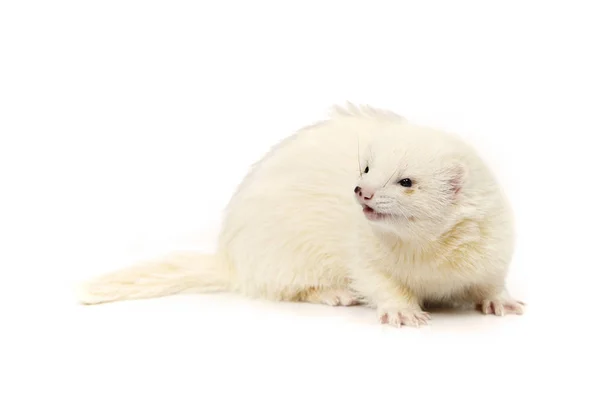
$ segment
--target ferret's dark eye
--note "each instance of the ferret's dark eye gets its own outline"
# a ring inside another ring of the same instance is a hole
[[[412,185],[412,181],[410,179],[406,178],[404,179],[403,179],[398,182],[401,186],[406,187],[411,187]]]
[[[368,173],[369,171],[369,167],[367,166],[364,171],[364,173]]]

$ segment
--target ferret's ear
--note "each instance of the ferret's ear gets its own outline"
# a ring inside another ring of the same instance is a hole
[[[465,184],[467,179],[468,171],[466,167],[462,162],[458,161],[454,161],[447,164],[444,168],[444,178],[450,188],[451,192],[454,196],[458,196],[462,190]]]

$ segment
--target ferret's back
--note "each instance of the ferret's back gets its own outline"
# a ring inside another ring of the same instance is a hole
[[[220,237],[220,249],[227,253],[226,258],[237,276],[238,290],[249,295],[257,295],[280,299],[286,297],[283,293],[269,291],[285,285],[277,285],[277,277],[286,282],[293,281],[300,287],[318,286],[322,282],[334,282],[345,278],[344,265],[348,256],[349,235],[356,231],[356,223],[363,220],[360,208],[354,201],[353,190],[359,171],[358,160],[359,142],[366,141],[369,135],[358,131],[350,125],[351,129],[340,129],[344,126],[331,121],[310,127],[287,139],[257,163],[239,187],[227,208]]]

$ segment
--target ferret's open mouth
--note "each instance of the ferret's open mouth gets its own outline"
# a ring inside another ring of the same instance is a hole
[[[375,211],[375,210],[370,207],[366,205],[363,205],[363,212],[367,219],[372,220],[380,220],[385,218],[389,216],[389,214],[380,213]]]

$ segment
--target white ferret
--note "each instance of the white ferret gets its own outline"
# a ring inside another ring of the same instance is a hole
[[[366,304],[376,309],[380,321],[394,326],[426,324],[431,317],[423,308],[432,303],[469,304],[480,307],[484,314],[522,313],[524,304],[513,299],[504,286],[513,251],[514,239],[511,210],[493,175],[474,150],[457,137],[441,131],[413,124],[391,112],[349,104],[344,108],[336,107],[328,120],[302,129],[280,143],[254,165],[233,196],[226,210],[216,254],[177,254],[102,276],[83,285],[79,293],[81,303],[88,304],[163,296],[191,290],[236,292],[247,296],[279,301],[300,301],[338,305]]]

